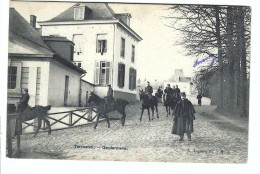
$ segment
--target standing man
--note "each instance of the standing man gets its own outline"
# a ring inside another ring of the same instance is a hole
[[[198,96],[197,94],[198,104],[200,106],[201,106],[201,102],[202,96],[200,93]]]
[[[147,85],[147,87],[145,89],[145,93],[148,94],[149,99],[151,100],[152,98],[153,89],[151,85],[150,87],[150,83],[148,80]]]
[[[191,132],[193,132],[193,120],[195,120],[195,116],[194,115],[195,111],[193,106],[191,102],[187,99],[186,100],[186,95],[183,91],[183,93],[181,93],[181,101],[179,101],[173,111],[174,118],[174,122],[172,130],[172,134],[175,134],[180,136],[180,141],[183,141],[184,135],[184,133],[186,133],[189,141],[191,141]]]
[[[24,93],[21,98],[19,102],[18,103],[18,112],[21,112],[27,109],[28,108],[28,104],[30,97],[28,93],[28,89],[24,89]]]
[[[178,89],[178,85],[176,85],[176,90],[175,88],[176,92],[176,95],[179,100],[181,98],[180,93],[181,93],[179,87]]]

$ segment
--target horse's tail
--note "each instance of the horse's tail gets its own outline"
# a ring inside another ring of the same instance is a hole
[[[44,109],[46,110],[50,110],[51,109],[51,105],[47,105],[49,106],[45,106]]]

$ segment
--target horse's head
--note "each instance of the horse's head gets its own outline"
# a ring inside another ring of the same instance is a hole
[[[141,99],[143,99],[145,95],[144,91],[143,90],[139,90],[139,94]]]
[[[93,92],[91,92],[90,95],[88,102],[89,103],[93,102],[94,103],[98,103],[100,101],[100,97],[98,96]]]

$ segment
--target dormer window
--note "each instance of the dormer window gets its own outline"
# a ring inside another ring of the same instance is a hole
[[[90,13],[91,11],[91,9],[84,5],[76,5],[74,8],[74,20],[85,20]]]
[[[74,20],[84,20],[84,15],[85,17],[84,13],[85,15],[85,7],[81,6],[77,7],[75,7],[74,10]]]

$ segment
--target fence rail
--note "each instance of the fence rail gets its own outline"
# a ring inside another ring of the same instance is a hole
[[[58,112],[50,113],[47,114],[47,119],[50,121],[52,130],[64,129],[76,126],[83,125],[84,125],[95,120],[96,118],[96,113],[93,118],[93,112],[95,113],[97,112],[92,108],[94,107],[87,107],[83,108],[74,110]],[[35,119],[31,121],[22,121],[20,118],[20,114],[18,113],[14,113],[12,114],[8,114],[7,129],[7,148],[8,152],[7,156],[12,157],[14,152],[13,149],[13,145],[12,138],[14,137],[14,133],[16,134],[17,142],[17,150],[19,153],[20,149],[20,136],[22,132],[27,133],[35,132],[33,131],[38,127],[37,123],[38,123]],[[45,131],[47,127],[46,126],[45,122],[42,122],[41,131]],[[30,128],[34,128],[30,130],[26,132],[25,131]],[[80,112],[84,114],[82,114],[78,113]],[[61,118],[56,118],[56,117],[60,117]],[[87,118],[85,117],[88,116]]]

